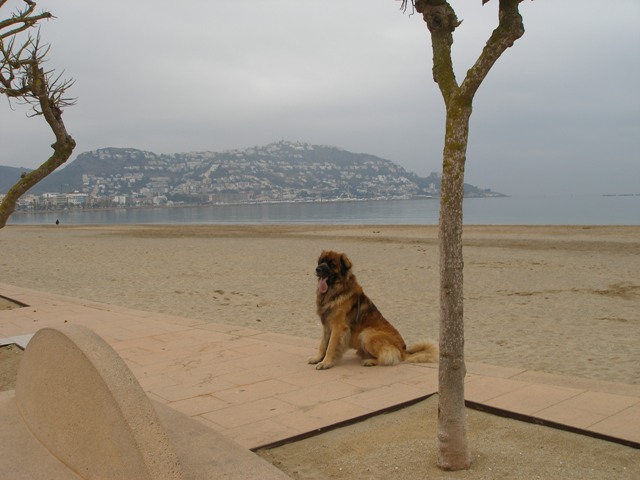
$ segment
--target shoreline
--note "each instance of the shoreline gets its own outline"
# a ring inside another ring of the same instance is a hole
[[[360,283],[385,316],[396,326],[408,343],[437,336],[439,319],[438,226],[432,225],[129,225],[9,225],[0,231],[0,247],[4,253],[0,282],[118,305],[317,339],[320,329],[315,312],[314,263],[322,248],[348,253]],[[640,226],[477,226],[464,226],[466,361],[520,367],[542,372],[640,385],[636,340],[640,335],[640,280]]]
[[[429,226],[438,224],[439,202],[435,199],[361,201],[293,202],[226,204],[197,206],[185,205],[170,207],[153,206],[129,208],[52,210],[39,212],[23,212],[9,220],[9,225],[54,224],[57,218],[64,225],[92,224],[101,225],[135,224],[156,225],[263,225],[267,224],[332,225],[404,225]],[[590,195],[582,196],[541,196],[465,198],[465,225],[507,225],[640,226],[638,197]]]

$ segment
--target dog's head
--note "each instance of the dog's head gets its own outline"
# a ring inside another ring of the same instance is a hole
[[[327,292],[335,284],[344,280],[350,272],[352,266],[351,262],[347,256],[333,251],[323,251],[319,257],[315,271],[318,278],[318,293],[323,294]]]

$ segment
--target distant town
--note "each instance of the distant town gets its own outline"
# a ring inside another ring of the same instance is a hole
[[[133,149],[108,148],[82,153],[66,167],[53,173],[20,199],[17,206],[18,211],[45,211],[65,209],[91,209],[160,206],[239,204],[248,203],[358,201],[430,198],[439,196],[441,178],[437,172],[425,177],[421,177],[388,160],[365,154],[356,154],[334,147],[282,141],[265,146],[222,152],[196,152],[167,155]],[[476,197],[505,196],[499,193],[465,184],[465,196]]]

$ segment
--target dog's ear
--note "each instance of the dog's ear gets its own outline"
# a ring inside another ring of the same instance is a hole
[[[352,264],[348,257],[344,254],[343,253],[340,257],[340,262],[341,274],[344,276],[351,269],[352,265]]]

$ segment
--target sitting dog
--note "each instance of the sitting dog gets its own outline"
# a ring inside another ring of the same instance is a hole
[[[317,370],[332,368],[341,358],[344,352],[350,348],[355,348],[363,366],[386,365],[396,365],[402,361],[413,362],[436,362],[438,358],[438,346],[433,342],[420,342],[408,348],[399,332],[386,320],[370,299],[366,296],[352,271],[352,263],[346,255],[330,251],[323,251],[318,259],[316,274],[318,278],[317,297],[317,312],[321,320],[323,331],[318,354],[308,359],[309,364],[315,364]]]

